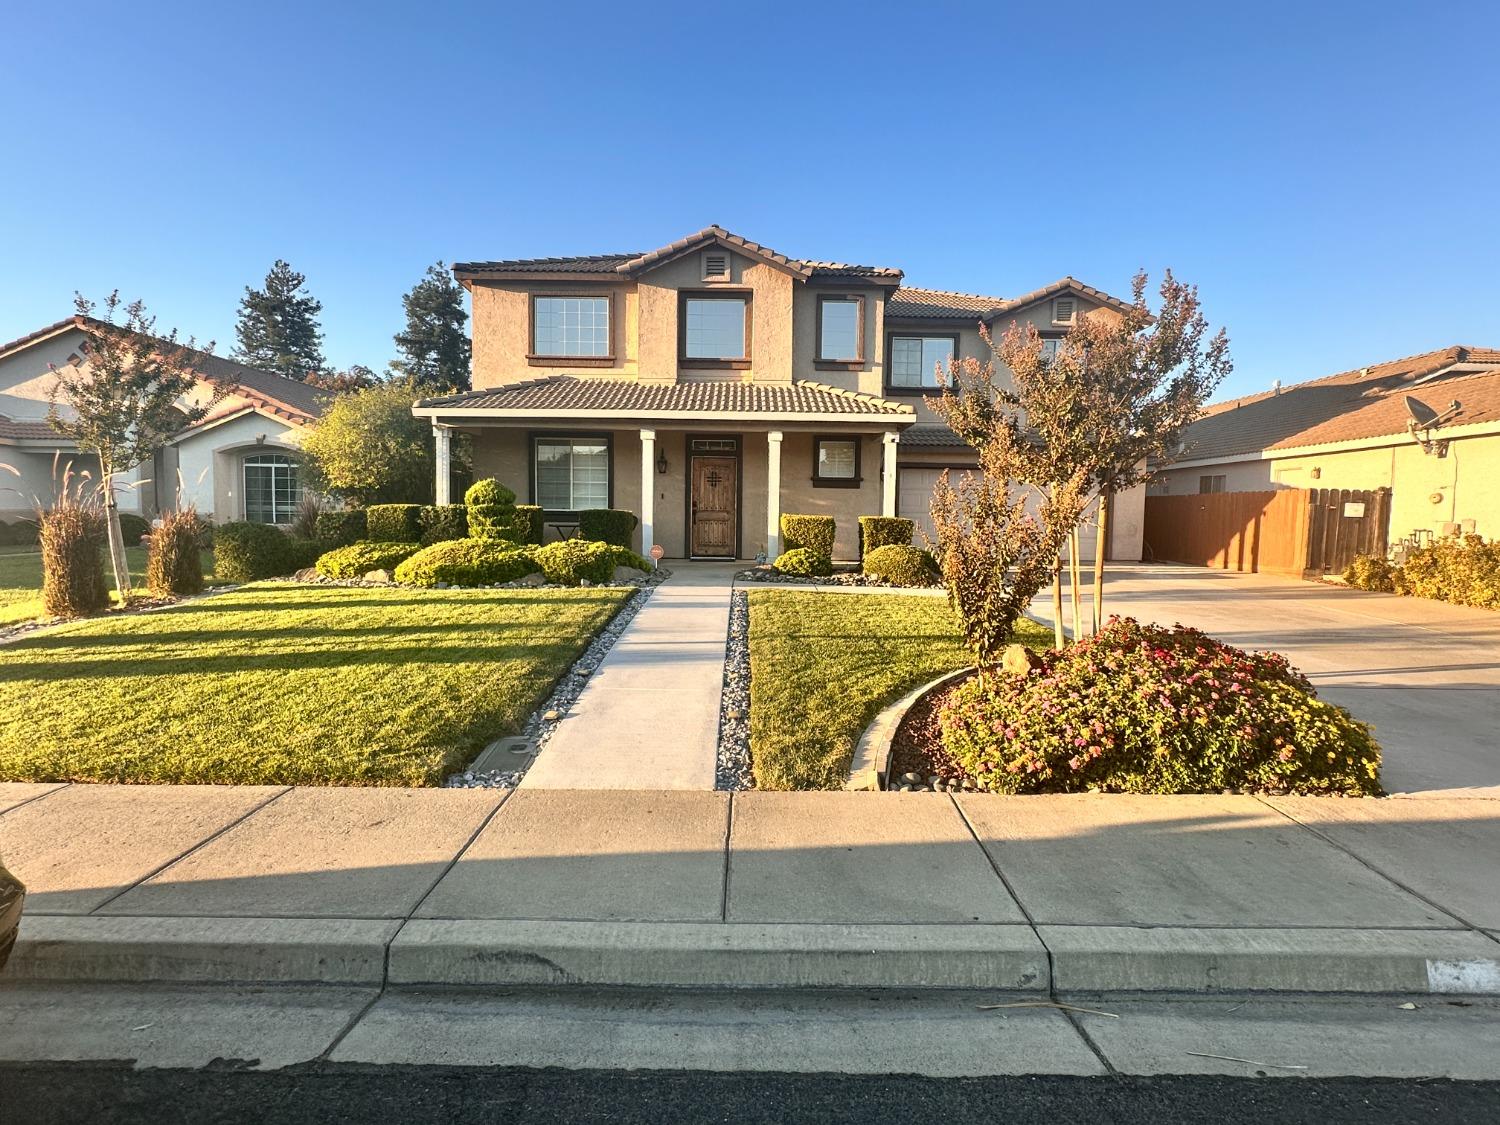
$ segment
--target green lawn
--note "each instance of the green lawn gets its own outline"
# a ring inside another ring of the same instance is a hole
[[[752,764],[758,788],[779,790],[840,789],[846,784],[854,748],[863,731],[885,705],[940,675],[973,663],[945,599],[878,594],[833,594],[766,590],[749,593],[751,678],[750,732]],[[1051,644],[1051,631],[1024,619],[1018,627],[1017,640],[1037,649]]]
[[[41,616],[43,612],[41,597],[42,571],[40,552],[35,548],[19,547],[0,550],[0,627],[16,624]],[[127,555],[133,585],[143,588],[147,550],[143,547],[129,547]],[[205,550],[203,562],[205,577],[212,572],[212,553]],[[112,585],[111,571],[107,558],[105,564],[106,580]]]
[[[158,612],[77,622],[0,647],[0,780],[399,785],[437,785],[493,739],[514,732],[630,594],[620,589],[477,591],[435,591],[265,583]]]

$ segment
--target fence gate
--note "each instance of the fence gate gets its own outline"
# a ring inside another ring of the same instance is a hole
[[[1307,573],[1311,576],[1328,573],[1341,573],[1357,554],[1385,555],[1390,515],[1390,489],[1372,490],[1314,489],[1308,490],[1308,538]]]

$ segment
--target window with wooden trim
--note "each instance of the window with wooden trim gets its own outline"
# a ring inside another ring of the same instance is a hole
[[[745,295],[685,295],[682,299],[682,359],[693,361],[739,361],[749,359],[748,333],[749,297]]]
[[[940,386],[937,375],[939,368],[946,374],[949,363],[956,354],[956,336],[950,335],[895,334],[891,336],[888,358],[888,385],[896,389],[928,389]]]
[[[819,295],[817,299],[817,361],[859,363],[863,357],[864,300],[859,296]]]
[[[536,296],[532,303],[533,331],[533,354],[540,356],[594,358],[611,355],[610,300],[608,296]]]
[[[548,511],[579,511],[584,509],[609,507],[610,487],[610,462],[608,441],[603,437],[549,436],[536,436],[534,443],[535,502]]]
[[[815,486],[828,487],[856,487],[860,482],[860,444],[858,438],[828,437],[819,437],[814,440],[813,482]]]

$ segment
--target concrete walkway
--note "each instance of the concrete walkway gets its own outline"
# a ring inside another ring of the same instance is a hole
[[[1375,800],[1297,798],[965,795],[874,793],[753,793],[0,784],[0,854],[31,890],[19,942],[5,977],[12,980],[301,982],[347,985],[590,985],[662,987],[984,988],[1030,992],[1232,991],[1500,993],[1500,801],[1483,799]]]
[[[523,789],[640,789],[713,790],[732,577],[744,565],[673,562],[673,576],[655,590],[590,679],[582,694],[568,711],[521,782]]]

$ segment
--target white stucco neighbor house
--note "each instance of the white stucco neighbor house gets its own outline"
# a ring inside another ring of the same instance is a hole
[[[282,524],[290,522],[302,494],[298,450],[302,433],[320,414],[329,396],[317,388],[216,356],[197,351],[194,365],[200,381],[193,395],[199,403],[213,396],[217,388],[232,387],[203,420],[178,432],[154,459],[119,477],[119,510],[150,518],[180,502],[195,504],[200,512],[218,522],[237,520]],[[9,521],[30,516],[38,504],[45,506],[54,498],[63,466],[97,475],[97,464],[51,426],[47,418],[58,370],[84,366],[85,329],[103,323],[74,315],[0,346],[0,462],[16,472],[0,472],[0,519]]]

